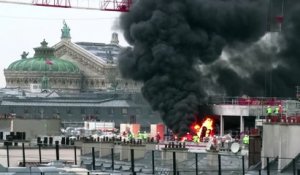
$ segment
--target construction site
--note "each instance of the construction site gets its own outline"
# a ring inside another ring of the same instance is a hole
[[[200,175],[277,175],[300,174],[299,146],[300,118],[299,55],[298,50],[300,34],[299,20],[300,2],[293,0],[246,0],[242,2],[238,0],[174,0],[166,1],[126,0],[84,0],[80,1],[62,0],[0,0],[0,6],[4,4],[9,6],[51,9],[60,9],[65,12],[70,9],[86,12],[90,10],[121,14],[114,22],[129,46],[121,46],[118,33],[112,31],[110,43],[91,41],[75,41],[68,19],[59,19],[62,24],[61,35],[57,37],[59,41],[49,46],[45,36],[39,36],[41,42],[39,47],[30,46],[34,51],[32,57],[27,51],[15,50],[23,55],[4,68],[5,87],[0,89],[0,174],[42,174],[46,175],[63,174],[143,175],[147,174]],[[97,27],[96,21],[90,28]],[[90,31],[82,31],[82,35]]]

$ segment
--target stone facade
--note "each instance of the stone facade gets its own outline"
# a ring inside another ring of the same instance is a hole
[[[129,92],[139,92],[142,85],[141,83],[123,79],[118,70],[116,58],[118,53],[122,48],[118,43],[118,37],[116,33],[113,33],[111,43],[107,44],[101,43],[88,43],[90,42],[73,43],[70,36],[69,29],[65,22],[62,31],[61,41],[53,46],[54,54],[56,58],[70,62],[77,66],[80,70],[80,74],[76,74],[61,72],[47,72],[39,71],[41,72],[27,70],[25,71],[17,71],[6,69],[3,71],[6,79],[6,87],[11,88],[30,89],[30,84],[35,84],[40,83],[44,75],[49,79],[50,90],[75,91],[80,92],[110,90],[121,90]],[[98,49],[99,53],[94,53],[94,50],[89,50],[89,48]]]
[[[10,71],[4,70],[4,72],[6,80],[6,87],[9,88],[18,88],[28,90],[30,89],[30,84],[36,84],[40,82],[42,77],[41,78],[41,73],[42,75],[44,74],[40,72],[26,71]],[[81,88],[82,75],[74,74],[67,73],[69,74],[63,73],[53,73],[49,74],[45,74],[49,79],[49,84],[52,90],[53,89],[61,90],[74,91],[79,91]]]
[[[105,90],[114,87],[114,84],[117,84],[117,88],[122,90],[135,92],[140,90],[142,84],[141,83],[123,79],[118,71],[117,64],[111,63],[102,62],[92,54],[75,44],[69,41],[62,40],[61,42],[54,46],[56,51],[55,50],[55,55],[60,58],[70,61],[77,65],[83,74],[82,79],[83,79],[82,84],[83,82],[82,91]],[[117,45],[112,46],[121,49],[121,47]]]

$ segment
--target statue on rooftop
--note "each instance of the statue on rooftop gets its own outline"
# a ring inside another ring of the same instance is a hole
[[[66,23],[64,19],[63,24],[63,28],[61,29],[62,35],[61,34],[61,39],[71,39],[70,33],[70,29]]]
[[[41,87],[42,91],[50,89],[49,88],[49,78],[47,76],[43,76],[41,80]]]
[[[22,51],[24,52],[21,54],[21,58],[24,59],[26,59],[29,53],[29,52]]]

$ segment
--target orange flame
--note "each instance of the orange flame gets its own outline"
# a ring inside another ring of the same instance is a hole
[[[187,132],[184,137],[181,138],[180,141],[193,141],[194,139],[194,137],[199,137],[197,138],[202,139],[204,137],[208,137],[213,136],[214,132],[214,127],[213,129],[214,124],[214,120],[213,117],[207,116],[202,120],[202,123],[195,123],[192,125],[190,127],[191,132]],[[201,133],[204,132],[205,130],[205,133]]]
[[[212,133],[213,129],[213,119],[210,117],[206,117],[203,122],[201,127],[200,128],[198,133],[196,134],[200,137],[202,132],[205,126],[206,129],[206,132],[204,136],[204,137],[208,137],[214,134]]]

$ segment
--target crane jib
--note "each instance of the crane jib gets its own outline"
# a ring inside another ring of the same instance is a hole
[[[82,9],[93,10],[113,11],[122,12],[127,12],[129,11],[132,4],[132,0],[97,0],[99,1],[94,0],[90,1],[91,0],[84,0],[79,2],[79,1],[71,3],[71,0],[21,0],[23,1],[17,0],[0,0],[0,3],[18,4],[23,5],[30,5],[47,7],[66,8]]]

